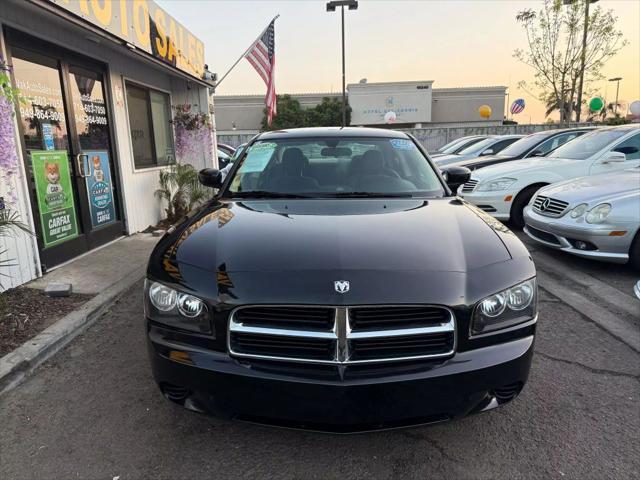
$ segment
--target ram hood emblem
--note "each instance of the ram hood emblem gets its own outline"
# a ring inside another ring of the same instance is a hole
[[[334,287],[336,292],[343,294],[348,292],[350,288],[350,284],[349,281],[344,280],[340,280],[338,281],[334,281]]]

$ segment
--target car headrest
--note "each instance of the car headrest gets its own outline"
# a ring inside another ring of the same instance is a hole
[[[364,173],[373,173],[381,171],[384,167],[384,160],[383,156],[381,152],[377,150],[367,150],[363,155],[360,161],[359,170]]]
[[[303,169],[307,166],[308,162],[302,151],[298,148],[294,147],[290,147],[285,150],[282,159],[282,164],[284,175],[297,176],[302,174]]]

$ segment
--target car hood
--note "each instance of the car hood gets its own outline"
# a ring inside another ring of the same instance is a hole
[[[469,168],[472,167],[481,167],[484,165],[489,165],[498,162],[503,162],[510,161],[513,157],[506,156],[492,155],[486,155],[488,156],[476,157],[471,158],[452,164],[452,166],[457,166]]]
[[[183,283],[192,289],[195,281],[200,291],[216,284],[222,289],[226,283],[244,288],[243,298],[272,302],[276,298],[307,300],[316,285],[323,285],[322,292],[336,280],[350,280],[362,286],[368,285],[380,292],[376,298],[380,301],[383,295],[414,301],[423,301],[433,295],[433,299],[456,303],[471,280],[482,289],[502,288],[523,278],[517,269],[502,267],[515,257],[528,259],[523,268],[530,269],[528,253],[506,227],[458,199],[444,198],[431,200],[403,199],[377,200],[316,200],[213,202],[197,212],[162,239],[151,256],[148,273],[157,279]],[[371,302],[371,292],[360,291],[361,301]],[[493,267],[506,270],[506,274],[491,274]],[[352,288],[350,300],[358,299],[358,291]],[[312,296],[313,301],[337,301]],[[477,272],[472,280],[468,272]],[[413,296],[405,296],[408,291],[414,292]],[[204,270],[212,275],[201,275]]]
[[[481,181],[494,178],[505,177],[518,176],[518,174],[533,172],[540,170],[547,170],[550,168],[556,168],[566,164],[574,164],[577,160],[543,157],[534,157],[525,159],[517,160],[491,165],[483,168],[473,173],[473,178]]]
[[[581,203],[598,203],[627,197],[631,195],[640,196],[640,167],[616,172],[582,177],[557,183],[543,188],[538,193],[542,195],[565,201],[571,205]]]

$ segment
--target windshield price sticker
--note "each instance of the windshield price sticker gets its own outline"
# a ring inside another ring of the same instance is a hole
[[[273,154],[276,148],[276,144],[264,142],[265,143],[257,143],[250,148],[244,161],[240,169],[241,173],[261,172],[265,169]]]
[[[413,150],[416,148],[414,143],[413,142],[409,140],[399,139],[391,139],[390,142],[393,148],[403,150]]]

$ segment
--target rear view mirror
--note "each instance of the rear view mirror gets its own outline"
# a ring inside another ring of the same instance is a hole
[[[465,167],[453,166],[449,166],[451,167],[446,167],[441,170],[442,175],[450,189],[455,193],[459,187],[461,185],[465,183],[470,179],[471,175],[471,170]]]
[[[350,157],[352,153],[352,149],[345,147],[326,147],[321,150],[321,155],[324,157]]]
[[[216,188],[220,188],[223,182],[223,176],[219,170],[211,168],[206,168],[199,171],[198,179],[201,184],[208,187]]]
[[[534,150],[531,154],[530,156],[533,157],[539,157],[544,155],[544,153],[540,150]]]
[[[615,163],[622,162],[626,161],[626,156],[624,153],[617,151],[610,151],[601,161],[601,163],[607,164],[608,163]]]
[[[619,147],[614,149],[613,151],[615,152],[619,152],[624,154],[627,155],[633,154],[638,152],[638,148],[634,146],[628,146],[624,147]]]
[[[494,154],[494,150],[490,148],[481,153],[481,156],[491,155]]]

